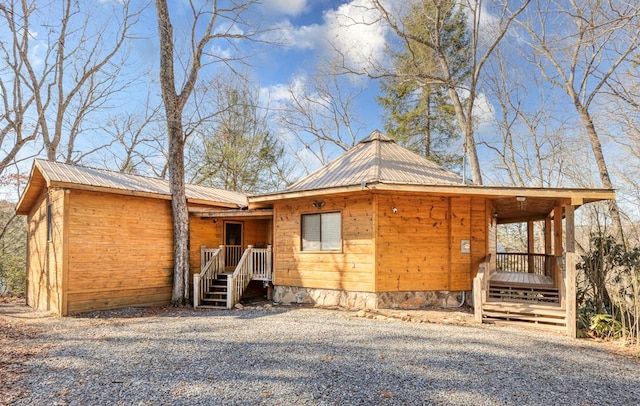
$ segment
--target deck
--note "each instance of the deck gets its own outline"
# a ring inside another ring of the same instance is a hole
[[[512,272],[498,271],[490,275],[489,282],[491,285],[498,286],[525,287],[541,287],[550,288],[554,287],[553,279],[549,276],[531,273],[519,272]]]

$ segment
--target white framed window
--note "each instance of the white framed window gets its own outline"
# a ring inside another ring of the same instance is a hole
[[[302,251],[341,251],[342,247],[341,230],[341,212],[328,212],[326,213],[303,214],[301,224]]]

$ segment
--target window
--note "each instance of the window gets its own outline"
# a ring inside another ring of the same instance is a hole
[[[302,251],[340,251],[342,247],[341,234],[341,212],[332,212],[330,213],[306,214],[302,215]]]
[[[47,217],[47,241],[52,241],[53,239],[53,210],[52,203],[48,201],[47,205],[47,209],[46,213]]]

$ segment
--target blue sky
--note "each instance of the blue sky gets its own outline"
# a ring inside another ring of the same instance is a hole
[[[374,24],[348,24],[354,21],[373,22],[367,0],[338,1],[326,0],[264,0],[252,16],[252,22],[259,22],[263,28],[277,28],[279,45],[254,45],[243,43],[237,45],[253,55],[247,61],[247,66],[237,65],[240,71],[249,75],[254,84],[260,87],[263,98],[269,97],[269,107],[276,107],[288,98],[289,86],[302,87],[314,83],[313,75],[317,68],[329,65],[337,48],[345,55],[347,64],[357,69],[365,68],[368,59],[385,62],[388,58],[384,48],[391,36],[387,28]],[[152,1],[141,15],[140,22],[135,29],[136,38],[131,44],[128,66],[122,74],[130,79],[145,73],[124,92],[113,99],[107,109],[100,113],[108,119],[117,114],[144,110],[149,92],[155,104],[159,102],[158,72],[159,54],[155,8]],[[513,47],[513,63],[509,66],[512,83],[520,84],[526,95],[524,102],[531,106],[533,113],[538,105],[537,94],[544,94],[552,103],[547,108],[547,114],[565,125],[574,116],[565,94],[553,89],[543,79],[538,83],[531,83],[536,71],[519,59],[517,47]],[[383,112],[375,100],[379,90],[379,82],[362,76],[342,78],[341,87],[357,89],[363,88],[353,106],[353,112],[361,123],[357,128],[356,139],[362,139],[375,129],[383,130]],[[484,93],[480,88],[476,112],[481,119],[477,131],[479,141],[500,143],[495,124],[497,112],[491,104],[491,92]],[[174,0],[170,5],[176,41],[184,40],[189,23],[186,18],[188,11],[186,0]],[[119,7],[121,0],[88,0],[80,4],[84,7],[91,2],[95,14],[92,23],[97,27],[109,18],[108,8]],[[33,25],[34,45],[32,49],[34,59],[45,49],[46,29]],[[307,170],[312,170],[321,164],[293,142],[286,145],[303,160]],[[487,153],[487,148],[481,143],[479,147],[483,171],[497,173]],[[83,142],[86,149],[100,142],[100,125],[93,125],[95,133],[87,133]],[[208,50],[220,54],[234,52],[228,43],[213,42]],[[89,159],[84,164],[113,168],[113,161]],[[217,73],[213,67],[208,67],[201,72],[200,80],[206,80]],[[43,12],[40,17],[56,21],[55,10],[50,16]],[[328,158],[335,158],[341,151],[335,148]],[[282,129],[274,122],[272,126],[275,133]],[[485,21],[490,21],[491,17],[485,8]],[[286,142],[291,141],[286,134],[280,134]],[[197,4],[206,4],[205,0],[195,0]],[[514,41],[513,37],[506,36],[505,41]],[[581,131],[577,126],[573,131],[577,135]],[[522,131],[523,139],[528,132]]]

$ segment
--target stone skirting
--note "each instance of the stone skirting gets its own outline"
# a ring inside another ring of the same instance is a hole
[[[316,304],[322,306],[337,306],[349,308],[368,309],[373,309],[377,308],[377,294],[368,292],[353,292],[337,290],[288,286],[274,286],[273,297],[274,301],[280,303],[301,303]]]
[[[367,309],[422,309],[436,307],[450,307],[459,305],[459,292],[437,291],[393,292],[381,292],[377,293],[365,292],[356,292],[337,290],[288,286],[274,286],[273,301],[280,303],[297,303],[314,304],[322,306],[336,306],[348,308]]]

